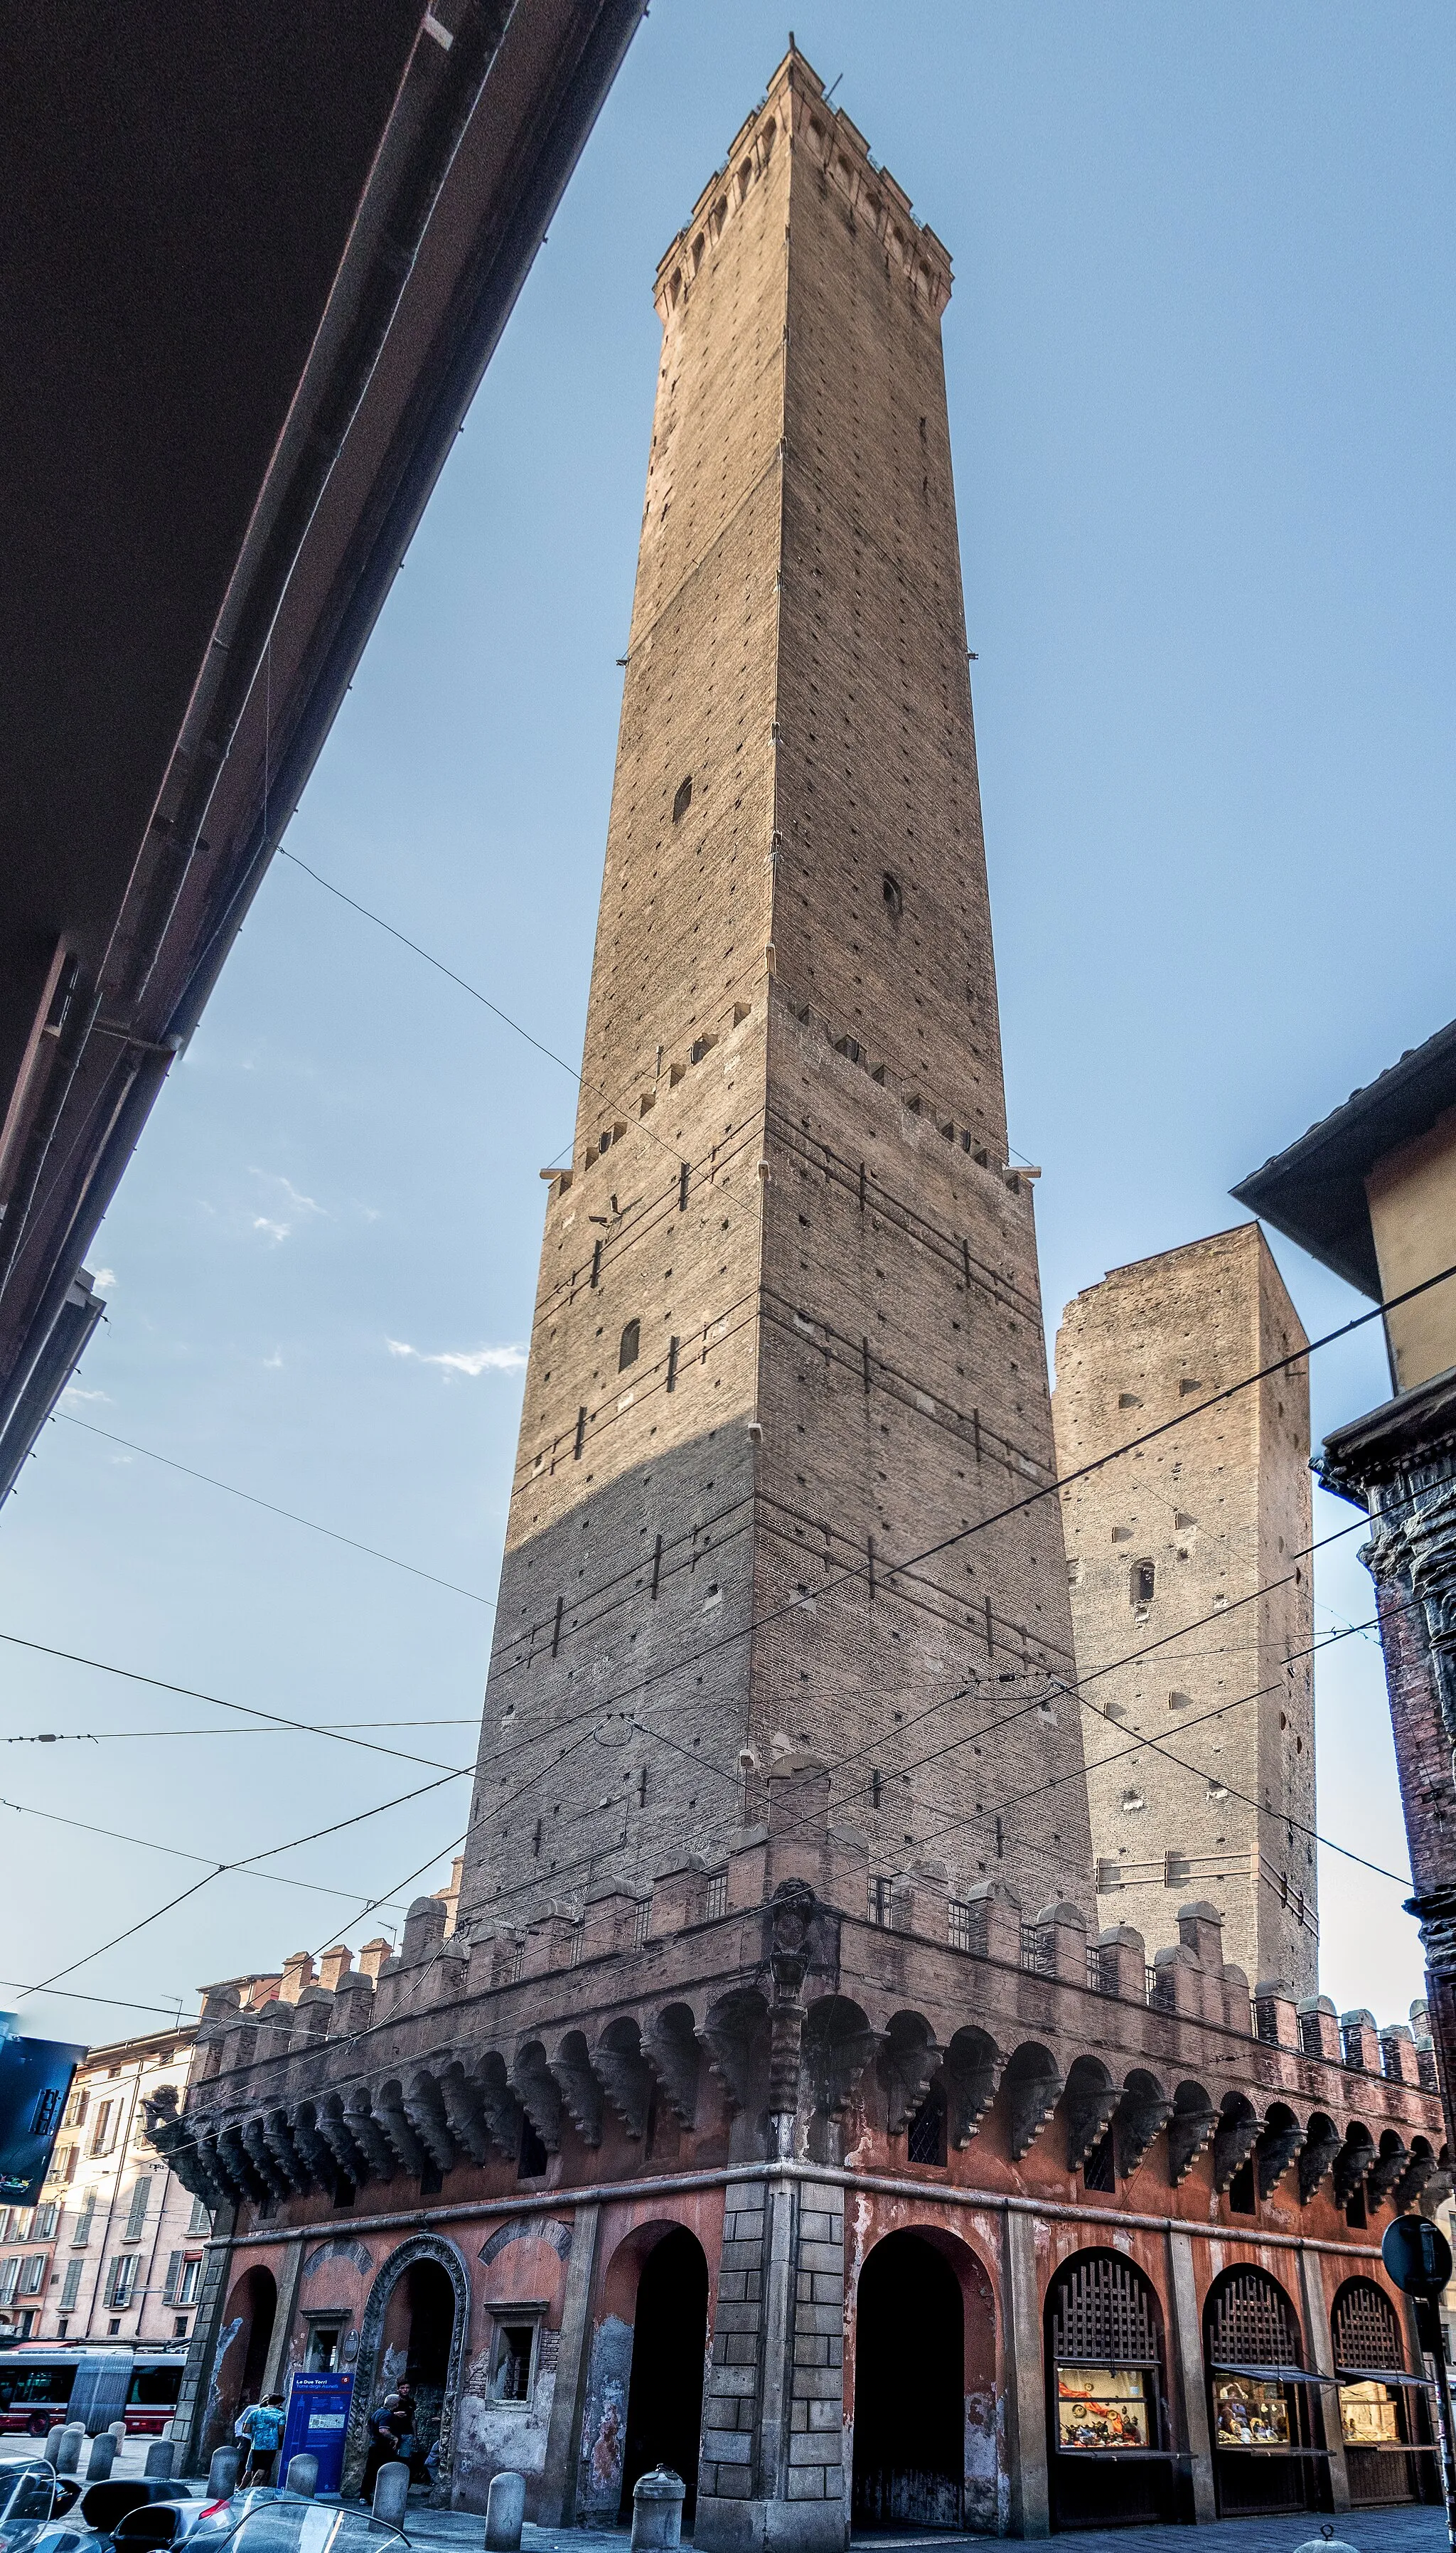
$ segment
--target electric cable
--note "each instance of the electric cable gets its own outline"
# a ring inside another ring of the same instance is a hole
[[[52,1823],[109,1840],[186,1860],[211,1868],[209,1856],[131,1834],[0,1796],[0,1810]],[[271,1883],[350,1900],[356,1892],[307,1881],[290,1875],[249,1869],[245,1875]]]
[[[238,1729],[210,1724],[193,1728],[174,1728],[26,1732],[11,1733],[0,1739],[5,1744],[108,1743],[113,1741],[201,1737],[262,1736],[279,1733],[270,1725]],[[478,1719],[463,1716],[426,1720],[389,1720],[343,1723],[282,1722],[282,1727],[307,1733],[333,1736],[345,1729],[373,1727],[388,1728],[451,1726],[478,1726]]]
[[[421,1755],[349,1734],[326,1723],[307,1723],[258,1706],[249,1706],[131,1669],[67,1651],[0,1629],[0,1642],[185,1698],[201,1700],[220,1709],[294,1731],[324,1737],[367,1751],[430,1767],[454,1777],[474,1770],[472,1766],[450,1768]]]
[[[360,1541],[191,1467],[68,1412],[56,1410],[52,1416],[163,1466],[368,1556],[494,1610],[495,1601]]]
[[[28,1991],[41,1993],[140,1933],[224,1875],[251,1870],[253,1864],[341,1832],[443,1787],[445,1781],[462,1777],[453,1771],[437,1780],[321,1829],[231,1862],[221,1860],[192,1885],[98,1947],[74,1959]]]

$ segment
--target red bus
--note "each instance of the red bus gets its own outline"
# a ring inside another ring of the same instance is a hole
[[[176,2407],[187,2352],[180,2346],[134,2349],[126,2344],[88,2348],[76,2345],[32,2342],[0,2347],[0,2434],[18,2432],[41,2438],[68,2418],[77,2376],[84,2359],[88,2373],[82,2388],[88,2425],[123,2417],[128,2436],[160,2437]]]

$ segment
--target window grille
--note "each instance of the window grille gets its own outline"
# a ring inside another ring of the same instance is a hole
[[[1104,1973],[1101,1949],[1095,1944],[1091,1942],[1087,1948],[1087,1982],[1090,1989],[1099,1994],[1115,1992],[1115,1986],[1111,1977]]]
[[[716,1920],[726,1915],[728,1906],[728,1873],[725,1871],[711,1875],[707,1880],[704,1891],[704,1921]]]
[[[581,1961],[584,1935],[584,1921],[579,1919],[572,1922],[572,1927],[569,1964],[573,1968]]]
[[[1274,2281],[1258,2270],[1247,2269],[1231,2272],[1216,2291],[1208,2312],[1209,2354],[1214,2364],[1297,2367],[1301,2363],[1298,2332],[1291,2306]]]
[[[48,2202],[36,2210],[35,2231],[39,2238],[49,2240],[54,2236],[59,2216],[59,2206],[53,2202]]]
[[[1404,2369],[1397,2317],[1388,2300],[1374,2284],[1358,2278],[1345,2285],[1336,2296],[1332,2317],[1332,2332],[1335,2367],[1341,2372],[1393,2372]]]
[[[948,1938],[950,1946],[974,1955],[986,1956],[986,1907],[952,1898],[948,1907]]]
[[[1174,1997],[1173,1971],[1171,1965],[1164,1971],[1159,1971],[1156,1966],[1150,1965],[1145,1968],[1145,1981],[1147,2000],[1150,2009],[1172,2009]]]
[[[1053,2353],[1057,2363],[1156,2367],[1159,2357],[1156,2314],[1151,2292],[1138,2271],[1114,2254],[1093,2253],[1070,2264],[1056,2282],[1053,2301]]]
[[[639,1948],[645,1944],[648,1939],[652,1908],[652,1902],[649,1897],[638,1902],[634,1916],[633,1934],[634,1945]]]
[[[60,2302],[62,2310],[69,2310],[77,2304],[83,2265],[78,2259],[72,2259],[66,2264]]]
[[[1043,1928],[1022,1923],[1020,1938],[1020,1965],[1025,1972],[1051,1976],[1054,1972],[1054,1940],[1052,1927]]]
[[[870,1918],[873,1923],[882,1927],[889,1926],[892,1900],[891,1894],[892,1884],[889,1875],[883,1874],[871,1874],[868,1881],[868,1898]]]

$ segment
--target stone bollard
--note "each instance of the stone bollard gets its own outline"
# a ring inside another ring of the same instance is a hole
[[[209,2502],[232,2498],[236,2492],[240,2465],[240,2454],[237,2448],[221,2447],[214,2451],[209,2465],[206,2493]]]
[[[108,2425],[106,2433],[115,2438],[118,2454],[126,2443],[127,2435],[124,2418],[119,2418]]]
[[[56,2424],[48,2431],[43,2451],[44,2460],[54,2468],[57,2461],[61,2441],[65,2434],[64,2424]]]
[[[308,2498],[315,2498],[318,2482],[318,2457],[309,2453],[298,2453],[290,2459],[284,2477],[284,2490],[290,2494]]]
[[[374,2485],[370,2524],[401,2532],[407,2510],[410,2482],[410,2469],[407,2463],[392,2461],[380,2466]]]
[[[632,2553],[667,2553],[679,2546],[682,2507],[686,2489],[680,2478],[670,2469],[660,2467],[641,2477],[634,2488],[631,2538]]]
[[[519,2553],[524,2515],[525,2484],[522,2474],[508,2470],[499,2472],[492,2478],[488,2490],[484,2536],[485,2553]]]
[[[119,2443],[109,2430],[95,2437],[91,2442],[86,2471],[86,2483],[97,2483],[111,2478]]]
[[[81,2449],[86,2439],[85,2424],[80,2422],[67,2422],[61,2430],[53,2466],[58,2476],[74,2476],[78,2473]]]
[[[147,2480],[169,2479],[172,2473],[173,2453],[172,2443],[168,2440],[158,2438],[149,2441],[146,2450],[144,2466],[144,2475]]]

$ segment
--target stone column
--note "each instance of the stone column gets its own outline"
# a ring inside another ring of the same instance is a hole
[[[575,2522],[577,2484],[590,2356],[591,2310],[601,2210],[597,2202],[584,2202],[575,2208],[568,2268],[552,2404],[541,2486],[540,2523],[568,2526]]]
[[[264,2396],[274,2391],[285,2392],[289,2362],[288,2352],[297,2306],[306,2237],[301,2234],[289,2244],[279,2278],[275,2316],[260,2390]]]
[[[1002,2290],[1004,2323],[1003,2372],[1006,2399],[1006,2446],[1011,2488],[1011,2532],[1028,2537],[1045,2537],[1051,2532],[1044,2352],[1041,2304],[1036,2264],[1034,2219],[1026,2211],[1008,2208],[1004,2222]]]
[[[1301,2297],[1311,2372],[1327,2377],[1333,2373],[1332,2339],[1325,2296],[1321,2256],[1301,2244],[1299,2252]],[[1324,2442],[1329,2452],[1329,2470],[1332,2510],[1338,2515],[1350,2509],[1349,2484],[1336,2389],[1327,2385],[1316,2387],[1323,2420]]]
[[[1184,2448],[1190,2467],[1194,2523],[1209,2523],[1216,2514],[1206,2382],[1191,2234],[1182,2228],[1170,2228],[1167,2236],[1169,2316],[1168,2350],[1170,2390],[1179,2412]]]

